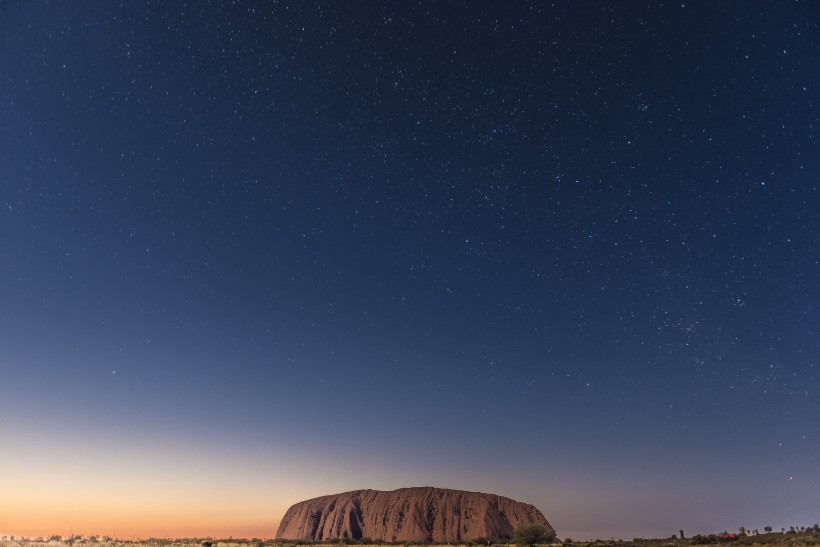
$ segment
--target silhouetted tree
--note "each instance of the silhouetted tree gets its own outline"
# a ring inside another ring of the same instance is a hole
[[[552,530],[540,524],[522,525],[516,529],[514,535],[514,541],[520,545],[528,545],[531,547],[538,543],[543,543],[551,541],[554,537]]]
[[[773,529],[771,526],[765,526],[764,528],[764,532],[769,533],[771,533]]]
[[[679,532],[680,534],[680,538],[681,540],[685,539],[684,531],[682,528]]]

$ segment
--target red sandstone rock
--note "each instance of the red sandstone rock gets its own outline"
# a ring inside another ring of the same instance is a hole
[[[482,537],[492,540],[512,537],[515,527],[528,524],[541,524],[554,531],[540,511],[534,506],[491,494],[425,487],[417,487],[389,491],[361,490],[316,498],[295,504],[285,513],[276,535],[277,539],[323,540],[333,538],[367,538],[389,541],[443,542],[457,542]]]

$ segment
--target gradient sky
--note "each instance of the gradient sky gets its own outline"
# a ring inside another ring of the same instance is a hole
[[[357,489],[431,485],[501,494],[539,506],[562,538],[633,537],[814,524],[820,512],[820,9],[814,1],[742,2],[390,2],[144,2],[3,0],[0,11],[0,534],[92,533],[125,536],[203,535],[272,537],[287,506],[309,497]]]

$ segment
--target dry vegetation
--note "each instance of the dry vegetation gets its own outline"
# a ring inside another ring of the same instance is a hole
[[[796,527],[790,530],[768,533],[749,532],[744,529],[738,532],[722,532],[681,538],[680,534],[665,538],[646,539],[636,538],[631,541],[622,540],[608,541],[597,540],[593,542],[575,542],[573,547],[679,547],[720,545],[722,547],[742,546],[755,547],[812,547],[820,543],[820,527],[815,525],[811,527],[801,528]],[[564,546],[573,541],[565,539]]]
[[[292,547],[356,545],[369,545],[373,547],[394,547],[398,545],[409,547],[411,543],[392,543],[375,540],[339,540],[320,542],[269,540],[257,539],[235,539],[191,538],[177,539],[155,538],[136,540],[125,540],[96,536],[79,536],[67,537],[53,536],[46,538],[24,538],[11,536],[0,538],[0,547]],[[667,538],[620,540],[574,541],[568,537],[554,542],[551,546],[570,547],[685,547],[707,545],[758,547],[813,547],[820,543],[820,526],[800,527],[769,533],[757,533],[745,531],[731,533],[724,532],[681,538],[679,533]],[[448,544],[452,547],[478,547],[483,544],[492,547],[513,547],[514,543],[468,542],[460,545]]]

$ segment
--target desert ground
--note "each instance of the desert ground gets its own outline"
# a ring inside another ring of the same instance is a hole
[[[378,542],[374,541],[340,540],[317,542],[252,539],[181,538],[173,539],[156,538],[128,540],[97,536],[75,536],[71,537],[51,536],[47,538],[30,538],[8,536],[0,538],[0,547],[280,547],[360,545],[369,545],[373,547],[388,547],[416,545],[420,544]],[[719,545],[724,546],[733,544],[752,547],[812,547],[820,543],[820,527],[814,525],[767,533],[754,533],[757,531],[722,532],[680,537],[680,533],[664,538],[617,540],[573,541],[570,537],[548,544],[555,547],[675,547]],[[453,547],[479,547],[473,541],[460,544],[447,544]],[[511,547],[515,545],[511,542],[491,543],[489,547]]]

